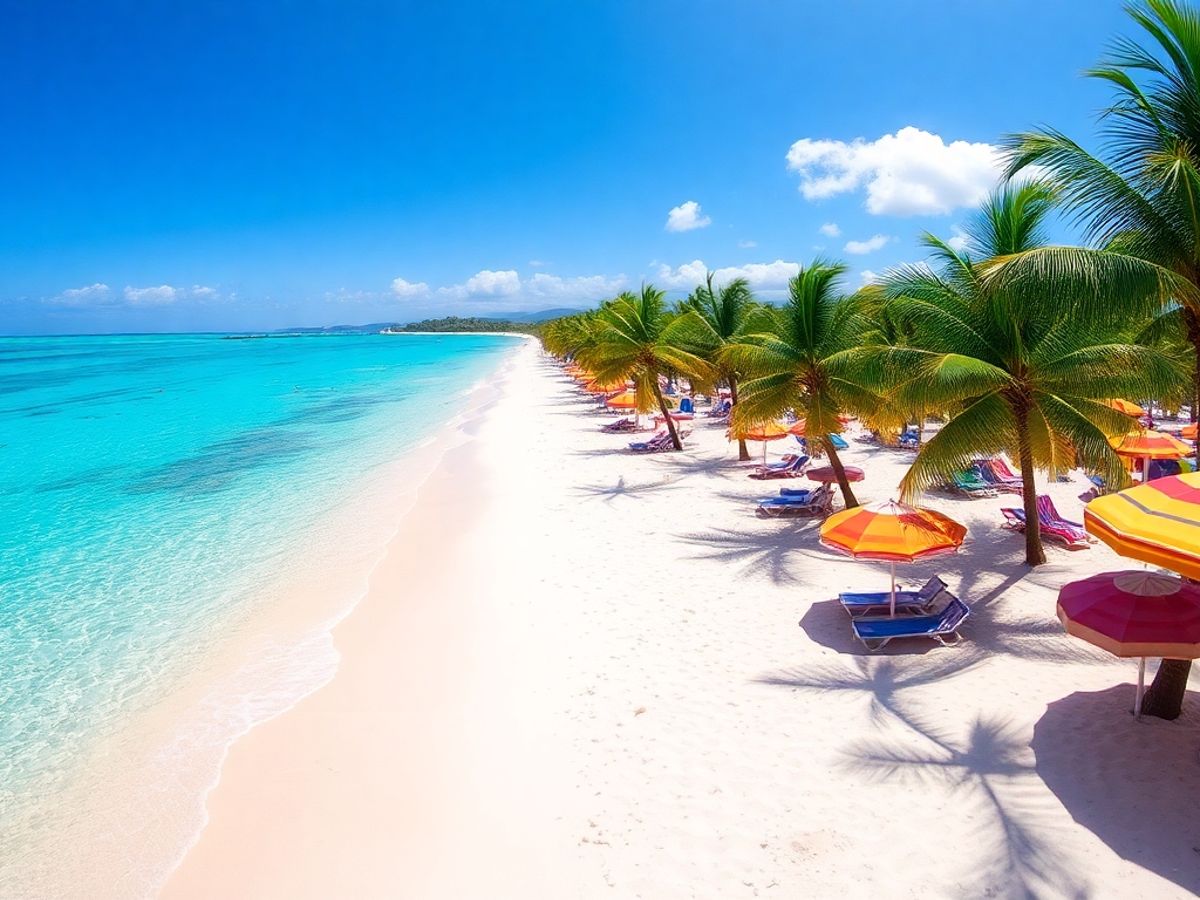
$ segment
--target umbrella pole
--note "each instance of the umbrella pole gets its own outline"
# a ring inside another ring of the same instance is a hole
[[[894,618],[895,614],[896,602],[895,564],[893,560],[891,563],[891,582],[890,605],[890,617]]]
[[[1146,456],[1143,461],[1143,484],[1148,483],[1150,472],[1150,457]]]
[[[1144,693],[1145,667],[1146,661],[1145,656],[1139,659],[1137,694],[1135,698],[1134,715],[1140,719],[1142,702]]]

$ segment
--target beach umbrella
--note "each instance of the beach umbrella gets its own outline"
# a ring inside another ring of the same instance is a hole
[[[837,475],[832,466],[825,466],[807,470],[806,475],[810,480],[821,483],[831,484],[837,481]],[[864,471],[860,468],[852,466],[843,466],[843,471],[848,482],[862,482],[865,477]]]
[[[628,390],[617,394],[607,399],[606,404],[610,409],[631,409],[636,410],[638,407],[638,399],[635,391]]]
[[[1149,481],[1149,464],[1151,459],[1179,459],[1191,453],[1192,448],[1178,439],[1167,433],[1151,430],[1136,430],[1125,435],[1110,438],[1109,443],[1118,455],[1128,458],[1142,459],[1143,463],[1143,481]]]
[[[584,390],[590,393],[597,394],[605,394],[614,392],[623,391],[627,388],[628,382],[624,379],[618,379],[605,382],[592,378],[587,381],[583,384]]]
[[[1123,556],[1162,567],[1194,579],[1200,579],[1200,471],[1159,479],[1091,500],[1085,508],[1083,522],[1085,529]]]
[[[772,441],[784,439],[792,435],[803,436],[804,432],[804,419],[792,424],[777,422],[771,422],[760,425],[747,427],[741,430],[729,429],[728,436],[730,440],[740,439],[748,441],[763,443],[763,464],[766,465],[767,443]]]
[[[1188,584],[1176,576],[1144,571],[1104,572],[1066,585],[1059,592],[1057,613],[1068,633],[1103,649],[1119,658],[1139,658],[1138,684],[1133,713],[1140,716],[1144,687],[1146,657],[1153,657],[1188,660],[1200,658],[1200,587]]]
[[[1198,433],[1197,423],[1189,423],[1183,427],[1181,434],[1181,438],[1185,440],[1189,440],[1193,441],[1197,440]]]
[[[1111,399],[1104,402],[1111,408],[1121,413],[1134,418],[1139,418],[1145,415],[1146,411],[1139,405],[1127,400],[1121,399]]]
[[[895,616],[895,566],[897,562],[911,562],[957,551],[967,532],[965,527],[939,512],[892,501],[847,509],[829,516],[820,528],[820,542],[825,546],[858,559],[885,560],[891,562],[891,615]]]

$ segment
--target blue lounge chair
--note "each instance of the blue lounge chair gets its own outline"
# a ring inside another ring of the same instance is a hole
[[[851,622],[855,634],[870,651],[879,650],[893,639],[922,637],[936,640],[945,645],[951,646],[960,640],[958,630],[971,613],[963,601],[944,592],[937,596],[949,600],[936,612],[927,614],[895,617],[872,617],[854,618]]]
[[[920,444],[919,432],[913,430],[907,430],[898,437],[897,446],[903,449],[918,449]]]
[[[747,476],[759,480],[797,477],[803,474],[809,463],[809,457],[805,455],[799,455],[774,463],[769,463],[759,467],[753,472]]]
[[[953,475],[952,489],[971,497],[994,497],[998,495],[997,489],[982,479],[977,471],[973,469],[968,472],[958,472]]]
[[[946,585],[939,576],[933,576],[918,591],[906,590],[897,590],[895,604],[896,611],[907,615],[927,613],[930,606],[942,591],[948,593]],[[851,617],[870,615],[889,614],[891,607],[891,594],[887,591],[880,592],[844,592],[839,595],[838,600]]]
[[[731,411],[732,404],[730,400],[726,399],[719,401],[711,407],[706,414],[707,417],[714,418],[721,418],[728,417]]]
[[[763,498],[758,503],[756,514],[762,517],[801,516],[815,516],[827,514],[832,509],[833,495],[831,488],[827,485],[822,485],[804,494],[800,494]]]
[[[679,413],[691,414],[694,413],[694,404],[691,397],[685,397],[680,400],[679,407]]]

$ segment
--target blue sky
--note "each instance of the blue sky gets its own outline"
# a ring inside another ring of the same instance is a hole
[[[795,265],[825,254],[849,262],[848,289],[890,266],[923,258],[915,240],[924,229],[951,238],[973,199],[995,176],[990,146],[1006,133],[1048,122],[1089,144],[1106,91],[1080,76],[1117,33],[1133,33],[1119,3],[1106,0],[923,0],[612,2],[367,3],[342,2],[26,4],[10,6],[0,38],[0,172],[0,331],[12,333],[260,329],[585,305],[644,279],[682,292],[704,267],[749,275],[764,296],[774,296]]]

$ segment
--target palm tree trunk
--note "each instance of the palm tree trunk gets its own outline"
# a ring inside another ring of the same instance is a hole
[[[1152,683],[1144,695],[1141,710],[1142,714],[1170,720],[1176,719],[1181,713],[1191,667],[1191,660],[1163,659]]]
[[[823,438],[822,441],[828,454],[831,466],[833,469],[843,496],[844,502],[847,509],[859,506],[859,504],[853,493],[846,475],[844,466],[841,461],[836,449],[828,438]]]
[[[731,412],[733,407],[736,407],[738,400],[736,377],[731,375],[728,379],[731,397]],[[746,461],[750,459],[747,443],[744,438],[739,438],[738,442],[739,452],[739,461]]]
[[[1040,533],[1032,449],[1028,428],[1028,410],[1019,408],[1016,413],[1019,464],[1021,468],[1025,522],[1026,563],[1030,566],[1037,566],[1045,563],[1046,559]]]
[[[658,403],[675,450],[682,450],[682,443],[666,402],[659,386],[657,376],[652,374],[652,389],[655,397]]]

